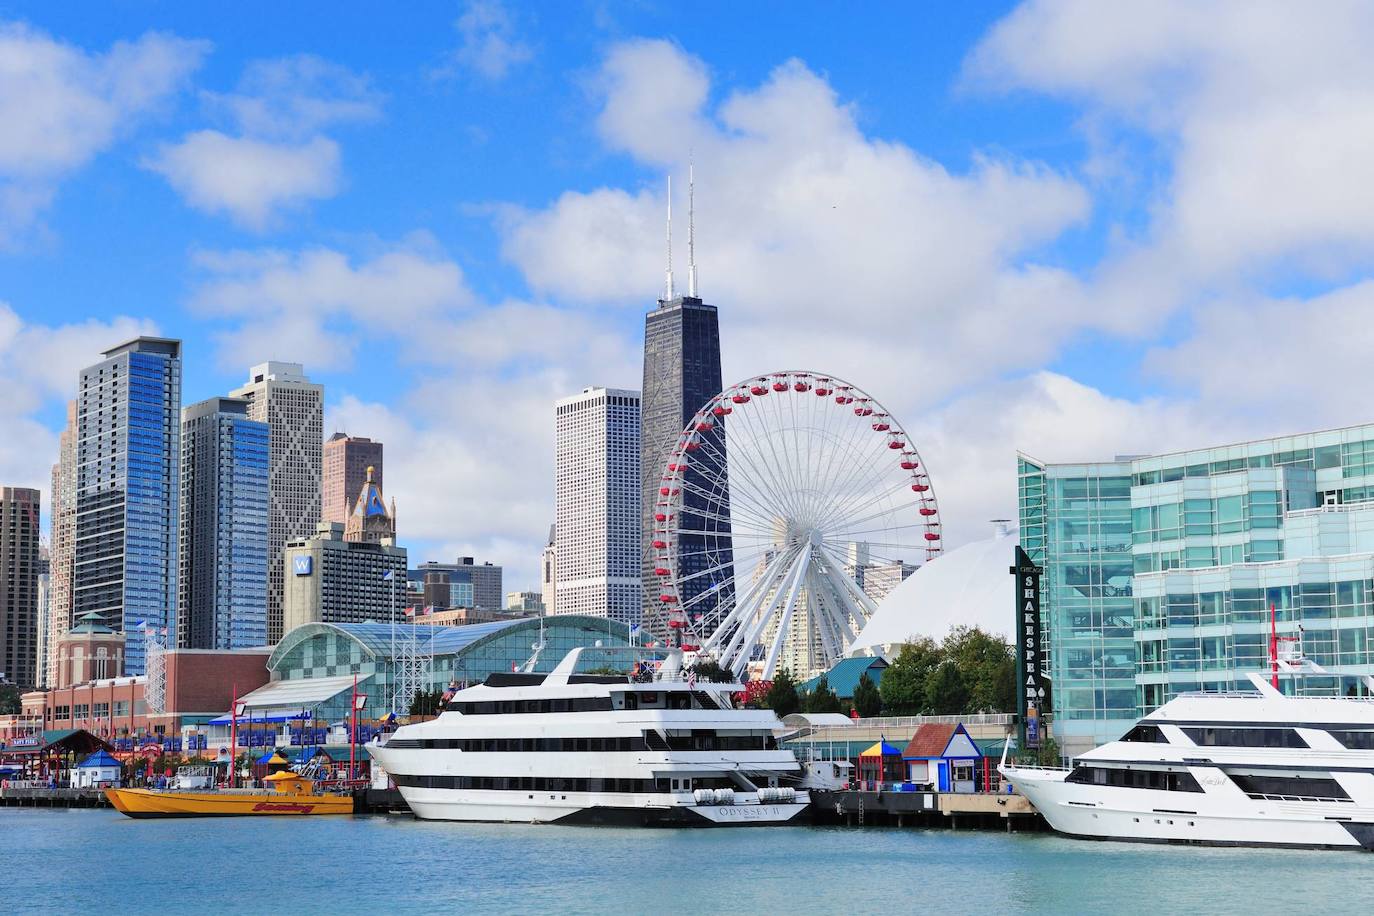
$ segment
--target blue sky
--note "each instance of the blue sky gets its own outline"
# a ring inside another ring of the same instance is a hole
[[[15,393],[0,419],[12,432],[0,453],[5,482],[43,486],[74,370],[126,333],[148,328],[186,340],[185,402],[228,391],[257,360],[296,359],[328,387],[329,426],[387,441],[388,490],[399,502],[402,538],[422,560],[468,551],[512,567],[511,588],[528,584],[552,508],[551,401],[591,383],[637,387],[641,316],[661,289],[663,178],[675,174],[678,213],[689,154],[696,159],[703,294],[721,308],[727,376],[806,364],[853,378],[893,407],[926,453],[955,542],[1014,508],[1014,450],[1073,460],[1369,420],[1362,393],[1374,244],[1370,63],[1361,49],[1374,24],[1361,4],[1331,4],[1317,17],[1284,4],[1185,3],[869,4],[856,12],[830,3],[521,4],[424,3],[387,18],[366,5],[238,4],[231,13],[189,4],[0,4],[0,123],[19,125],[0,149],[0,374]]]

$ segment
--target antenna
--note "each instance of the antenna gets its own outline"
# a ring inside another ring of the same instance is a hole
[[[667,255],[665,275],[665,286],[666,292],[665,301],[671,301],[674,297],[674,287],[672,271],[671,238],[672,199],[671,174],[667,179],[667,210],[666,233],[666,251]]]
[[[689,289],[689,296],[693,298],[698,297],[696,268],[694,250],[694,164],[689,160],[689,273],[688,277]]]

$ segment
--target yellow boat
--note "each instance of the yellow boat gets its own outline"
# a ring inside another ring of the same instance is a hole
[[[108,788],[103,791],[115,809],[132,818],[234,816],[291,816],[353,813],[353,797],[345,794],[314,794],[312,781],[290,771],[282,771],[266,777],[270,792],[196,792]]]

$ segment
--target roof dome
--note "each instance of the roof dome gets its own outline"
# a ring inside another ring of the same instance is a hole
[[[1013,583],[1008,572],[1015,562],[1016,528],[1001,524],[993,537],[964,545],[927,562],[897,586],[886,596],[850,648],[851,654],[870,648],[906,642],[912,637],[921,636],[943,639],[955,625],[977,626],[990,633],[1009,638],[1014,620]]]

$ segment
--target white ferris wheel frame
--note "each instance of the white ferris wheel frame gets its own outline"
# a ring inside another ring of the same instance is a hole
[[[836,407],[848,407],[872,429],[871,435],[883,435],[899,475],[858,481],[889,486],[898,478],[914,497],[907,495],[914,518],[902,528],[921,529],[922,539],[899,545],[904,550],[923,551],[928,561],[942,552],[942,532],[938,503],[924,460],[901,425],[879,401],[851,383],[831,374],[802,370],[783,370],[752,377],[726,388],[700,408],[669,451],[662,471],[651,539],[654,580],[647,584],[659,617],[683,648],[711,658],[741,677],[759,646],[766,648],[762,678],[771,680],[805,588],[804,612],[819,635],[826,667],[841,659],[877,606],[856,580],[845,572],[846,558],[823,535],[824,523],[841,511],[856,512],[870,495],[862,489],[844,495],[841,509],[825,505],[820,492],[804,496],[788,489],[800,479],[777,473],[764,483],[752,482],[731,467],[730,429],[755,410],[762,398],[822,397]],[[780,522],[805,517],[795,532],[788,521],[785,543],[763,555],[758,575],[746,587],[735,570],[738,503],[730,495],[737,488],[762,501],[774,500],[784,517],[773,517],[774,532]],[[733,588],[728,607],[716,607],[711,617],[694,621],[690,601],[704,593],[685,598],[687,581],[729,567]],[[683,536],[730,542],[730,552],[713,568],[684,575],[680,549]],[[679,527],[682,515],[731,525],[728,533]],[[721,505],[729,500],[730,517],[686,505],[687,494]],[[722,468],[716,487],[707,493],[697,481],[714,465]],[[724,454],[712,443],[717,424],[724,424]],[[836,465],[834,449],[826,473],[832,481],[845,470]],[[871,493],[872,504],[891,499],[890,493]],[[880,510],[866,517],[876,523],[886,512]],[[777,620],[776,629],[768,635],[769,624]],[[853,424],[848,436],[865,424]],[[740,418],[727,422],[738,410]]]

